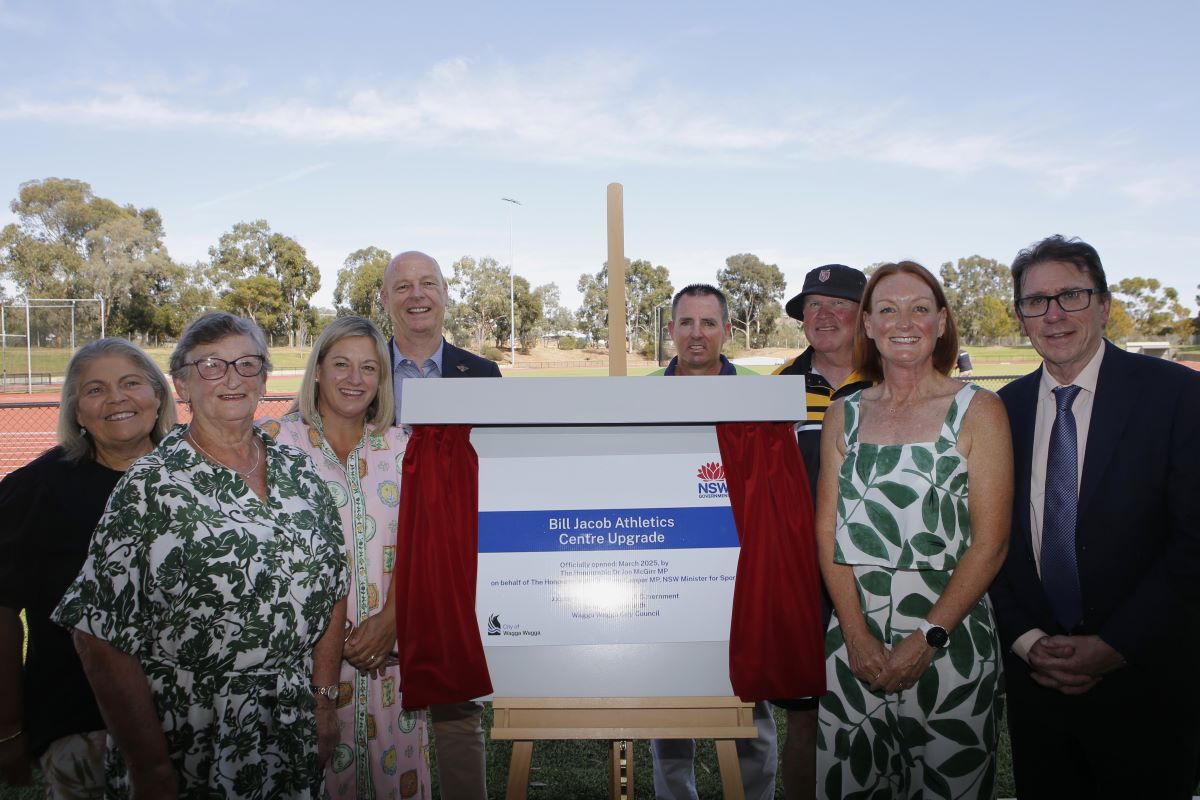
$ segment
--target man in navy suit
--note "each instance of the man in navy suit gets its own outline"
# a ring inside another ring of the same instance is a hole
[[[380,299],[392,322],[394,333],[389,344],[396,398],[396,423],[400,424],[401,388],[403,380],[444,377],[501,377],[497,364],[445,342],[443,328],[448,295],[448,285],[436,260],[422,252],[408,251],[394,257],[385,271]],[[468,701],[461,703],[431,706],[441,796],[449,800],[486,800],[486,751],[482,721],[482,704]]]
[[[1200,749],[1197,601],[1200,572],[1200,374],[1164,360],[1126,353],[1103,338],[1112,299],[1097,250],[1082,241],[1053,236],[1020,252],[1012,265],[1016,310],[1023,331],[1043,359],[1042,368],[1000,389],[1012,426],[1016,475],[1012,536],[1006,561],[991,590],[1005,658],[1009,719],[1017,793],[1019,798],[1190,798],[1196,786]]]

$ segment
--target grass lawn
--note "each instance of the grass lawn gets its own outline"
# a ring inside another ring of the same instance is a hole
[[[528,796],[531,800],[607,800],[607,741],[546,741],[535,744]],[[701,740],[697,746],[696,773],[698,795],[702,798],[719,798],[721,794],[715,751],[712,741]],[[489,742],[488,753],[489,799],[500,800],[505,794],[511,742]],[[634,750],[634,799],[652,800],[654,796],[649,741],[637,741]],[[1000,797],[1012,797],[1014,793],[1011,772],[1007,734],[1002,725],[1002,737],[1000,742],[997,786]],[[40,788],[19,790],[0,784],[0,800],[40,800],[44,795]],[[781,741],[786,731],[786,716],[782,710],[775,709]],[[491,710],[489,705],[485,714],[485,728],[491,728]],[[777,781],[776,798],[783,798],[782,785]]]

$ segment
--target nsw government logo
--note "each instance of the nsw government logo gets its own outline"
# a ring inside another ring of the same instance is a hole
[[[698,498],[705,499],[727,498],[729,493],[725,479],[725,472],[722,464],[718,462],[709,462],[700,466],[697,471],[698,482]]]

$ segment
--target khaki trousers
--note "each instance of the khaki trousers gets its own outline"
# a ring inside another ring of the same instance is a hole
[[[486,775],[486,748],[482,720],[483,704],[471,701],[446,705],[431,705],[430,710],[433,723],[434,744],[442,800],[487,800]]]

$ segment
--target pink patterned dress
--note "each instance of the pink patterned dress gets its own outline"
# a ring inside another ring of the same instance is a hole
[[[357,626],[379,611],[388,596],[394,562],[402,464],[407,437],[400,428],[389,428],[382,436],[366,433],[343,467],[318,426],[306,426],[297,411],[261,424],[263,429],[280,441],[308,452],[337,503],[342,520],[347,559],[354,579],[348,599],[347,618]],[[401,711],[398,666],[387,667],[381,679],[370,679],[343,660],[337,706],[342,738],[326,770],[326,786],[331,798],[402,800],[431,798],[426,713]]]

